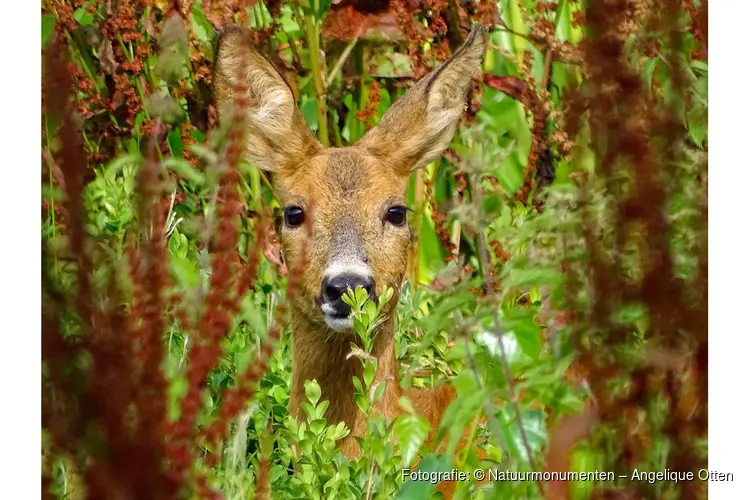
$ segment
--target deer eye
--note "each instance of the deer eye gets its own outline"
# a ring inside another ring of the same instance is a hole
[[[284,209],[284,221],[287,226],[292,228],[297,227],[303,224],[305,219],[303,210],[298,206],[289,206]]]
[[[406,221],[406,213],[408,208],[404,206],[391,206],[388,210],[384,219],[395,226],[402,226]]]

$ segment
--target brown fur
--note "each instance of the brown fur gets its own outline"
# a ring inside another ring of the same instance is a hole
[[[326,266],[339,247],[355,248],[358,257],[371,268],[378,295],[386,285],[398,291],[403,280],[411,234],[407,226],[393,226],[384,221],[386,210],[395,204],[405,204],[404,196],[410,173],[437,159],[448,146],[464,108],[473,73],[481,65],[486,43],[486,29],[476,24],[464,45],[445,63],[421,80],[390,108],[378,125],[352,146],[338,149],[322,147],[307,128],[287,84],[273,66],[250,46],[247,32],[236,26],[227,27],[219,37],[214,92],[220,118],[226,115],[238,89],[246,88],[249,120],[246,157],[256,166],[272,173],[277,196],[282,206],[298,205],[312,218],[312,238],[307,247],[308,264],[304,269],[300,287],[291,304],[293,340],[292,392],[290,414],[297,416],[304,399],[304,381],[315,378],[322,389],[322,399],[331,401],[326,416],[330,423],[344,421],[352,433],[340,445],[345,455],[351,458],[359,456],[359,448],[353,437],[364,434],[365,422],[353,400],[352,376],[361,376],[361,361],[348,357],[352,335],[328,329],[316,302]],[[397,302],[395,298],[385,310],[388,319],[379,328],[373,354],[379,359],[375,382],[388,381],[382,404],[388,418],[395,418],[401,411],[397,403],[402,394],[410,396],[416,409],[427,418],[434,431],[456,392],[449,386],[433,390],[401,389],[395,352],[392,307]],[[293,270],[300,261],[304,229],[281,226],[279,237],[288,268]]]

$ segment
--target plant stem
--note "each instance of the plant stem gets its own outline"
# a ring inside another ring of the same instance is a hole
[[[308,0],[307,11],[305,15],[305,21],[310,60],[312,73],[316,94],[316,98],[318,114],[318,138],[325,148],[329,146],[326,96],[326,89],[323,77],[320,57],[319,28],[318,23],[312,11],[312,7]]]
[[[454,257],[458,257],[460,252],[461,232],[462,226],[460,221],[457,220],[453,222],[452,228],[451,241],[453,245],[453,253]]]
[[[259,212],[260,212],[262,208],[261,185],[260,171],[257,167],[250,170],[250,186],[253,199],[254,209]]]
[[[426,208],[424,182],[424,177],[427,173],[429,166],[421,172],[415,172],[415,179],[414,204],[417,209],[418,218],[415,225],[415,233],[417,237],[412,248],[411,271],[412,282],[415,292],[419,285],[419,274],[420,268],[419,264],[420,258],[420,248],[421,232]]]
[[[342,53],[333,68],[329,74],[326,79],[326,88],[332,84],[333,80],[341,69],[351,53],[359,39],[358,37],[355,37],[347,46]]]
[[[522,442],[531,471],[536,473],[536,470],[531,450],[523,423],[522,417],[515,391],[515,382],[509,364],[507,354],[503,340],[504,333],[500,324],[497,308],[493,308],[493,314],[494,332],[499,344],[501,361],[508,386],[509,398],[517,421]],[[490,261],[485,232],[483,229],[478,231],[477,242],[477,247],[484,280],[485,290],[488,296],[493,292],[492,281],[490,274]],[[476,179],[472,179],[472,201],[480,200],[482,192],[481,183]],[[544,491],[541,482],[537,481],[537,486],[542,497],[544,497]]]

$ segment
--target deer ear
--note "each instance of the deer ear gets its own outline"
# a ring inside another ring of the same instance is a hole
[[[359,141],[357,145],[376,157],[392,165],[400,172],[406,174],[412,170],[424,167],[439,157],[448,146],[454,134],[458,121],[465,109],[466,100],[473,74],[482,65],[487,39],[487,31],[483,25],[475,24],[463,45],[443,64],[420,80],[385,113],[380,122]]]
[[[218,36],[213,84],[214,100],[220,120],[231,116],[233,105],[238,97],[243,97],[246,104],[248,134],[245,155],[248,161],[259,168],[269,171],[276,171],[283,168],[294,168],[302,158],[311,156],[322,147],[312,134],[296,104],[290,87],[273,65],[253,48],[247,30],[239,25],[228,25]],[[245,96],[237,96],[236,92],[243,92]]]

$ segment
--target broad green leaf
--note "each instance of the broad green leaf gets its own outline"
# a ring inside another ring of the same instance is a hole
[[[303,95],[301,100],[300,109],[303,116],[310,129],[314,131],[318,129],[318,105],[315,99],[307,95]]]
[[[309,422],[310,428],[310,429],[314,434],[319,435],[322,433],[326,426],[326,421],[323,419],[316,419]]]
[[[198,270],[196,264],[192,261],[186,258],[182,258],[174,256],[171,256],[170,261],[170,266],[173,273],[178,282],[183,286],[187,288],[195,288],[198,284],[199,281],[198,276]]]
[[[506,282],[509,287],[554,286],[560,282],[561,277],[559,272],[553,269],[537,268],[512,268],[508,276]]]
[[[528,31],[527,25],[523,18],[521,8],[519,4],[519,0],[505,0],[505,11],[508,18],[508,24],[512,31],[519,34],[526,35]],[[525,50],[526,50],[527,42],[524,37],[514,35],[511,39],[514,50],[519,64],[523,62]]]
[[[403,484],[396,497],[397,500],[423,500],[429,498],[436,486],[435,482],[423,480],[416,481],[411,479]],[[422,457],[419,468],[417,470],[427,474],[434,472],[443,472],[451,470],[452,466],[450,456],[446,455],[437,456],[433,455]]]
[[[400,415],[395,422],[395,433],[401,449],[402,457],[402,466],[408,467],[417,455],[429,432],[429,423],[425,418],[417,414],[416,413]]]
[[[196,3],[193,7],[192,26],[198,41],[210,44],[214,38],[216,30],[207,18],[202,8]]]
[[[499,318],[500,325],[505,332],[512,332],[516,339],[523,353],[532,358],[536,359],[540,354],[542,345],[540,333],[540,326],[536,323],[533,309],[511,309],[505,311]]]
[[[73,17],[77,21],[79,25],[84,26],[93,24],[94,21],[93,14],[87,12],[88,1],[87,3],[75,10]]]
[[[56,21],[53,15],[49,14],[43,14],[42,17],[42,29],[41,27],[42,35],[41,40],[42,48],[45,48],[50,41],[53,34]]]

